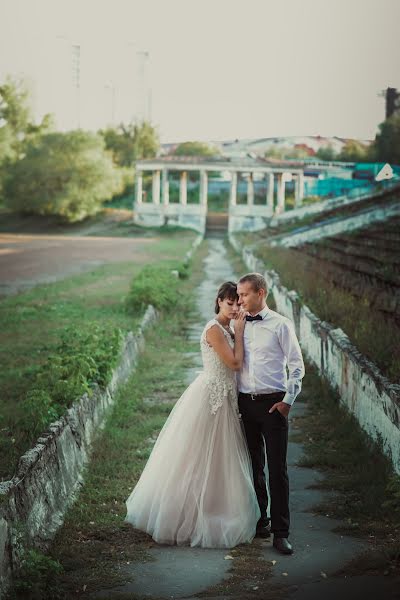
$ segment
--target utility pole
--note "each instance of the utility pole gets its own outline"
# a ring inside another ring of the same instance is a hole
[[[73,86],[75,90],[76,98],[76,123],[78,130],[80,127],[80,62],[81,50],[80,45],[74,44],[72,46],[72,78]]]
[[[137,90],[138,104],[136,114],[137,120],[142,121],[151,119],[151,93],[149,85],[149,52],[144,50],[136,51],[137,63]]]
[[[105,84],[105,89],[109,89],[111,94],[111,105],[110,103],[111,109],[111,125],[114,126],[115,124],[115,118],[116,98],[116,88],[113,82],[109,82]]]

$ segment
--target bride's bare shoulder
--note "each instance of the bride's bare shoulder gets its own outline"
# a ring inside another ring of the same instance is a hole
[[[209,323],[205,331],[205,337],[207,341],[210,345],[215,345],[215,343],[219,343],[225,339],[225,334],[223,328],[215,319]]]

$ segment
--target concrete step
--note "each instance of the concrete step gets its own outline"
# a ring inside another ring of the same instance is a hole
[[[227,231],[228,227],[229,216],[228,213],[208,213],[206,220],[206,231]]]

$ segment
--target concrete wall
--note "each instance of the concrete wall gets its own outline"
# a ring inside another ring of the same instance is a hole
[[[265,204],[263,205],[254,205],[250,207],[246,204],[242,205],[238,204],[229,206],[229,223],[228,227],[230,232],[249,231],[258,231],[267,227],[272,217],[272,209]]]
[[[166,205],[149,203],[144,202],[140,204],[135,203],[134,210],[134,219],[135,223],[145,226],[158,227],[166,224],[189,228],[198,232],[199,234],[204,235],[206,222],[207,205],[193,204],[182,205],[178,203],[171,203]]]
[[[280,282],[279,276],[273,271],[266,271],[263,262],[254,256],[249,248],[243,248],[231,233],[229,238],[232,245],[242,256],[249,271],[262,272],[265,276],[277,306],[277,311],[291,319],[294,323],[305,356],[317,367],[319,371],[339,393],[341,403],[355,416],[363,430],[374,440],[381,442],[383,451],[390,459],[396,472],[400,475],[400,385],[393,384],[383,376],[377,366],[360,353],[342,330],[322,321],[306,306],[302,305],[296,292],[287,290]]]
[[[284,212],[274,216],[270,223],[270,227],[278,226],[284,223],[298,220],[313,215],[319,214],[350,205],[369,198],[377,198],[388,193],[388,192],[397,188],[400,190],[400,186],[398,182],[385,181],[384,183],[379,184],[372,190],[361,191],[355,190],[343,196],[332,199],[315,202],[290,210]]]
[[[271,241],[271,246],[276,246],[293,247],[335,235],[353,231],[372,224],[383,221],[400,214],[400,204],[397,200],[392,203],[382,207],[378,207],[363,211],[353,216],[332,218],[329,222],[319,225],[311,225],[303,231],[294,232],[277,237]]]

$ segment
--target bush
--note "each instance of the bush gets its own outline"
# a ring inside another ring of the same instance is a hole
[[[119,357],[122,339],[122,332],[118,329],[111,330],[105,327],[101,327],[96,324],[89,324],[79,331],[67,327],[61,335],[61,341],[54,355],[49,356],[46,362],[39,371],[33,386],[22,401],[22,417],[19,428],[31,439],[35,438],[47,425],[62,415],[68,407],[84,393],[90,393],[95,385],[105,386],[109,383],[113,369]]]
[[[104,141],[99,136],[81,131],[74,131],[67,133],[54,133],[43,136],[28,146],[25,156],[10,167],[6,176],[3,193],[8,207],[15,212],[44,215],[55,215],[68,222],[78,221],[96,213],[101,209],[103,202],[121,191],[126,183],[119,172],[114,166],[111,157],[104,149]]]
[[[163,265],[147,265],[133,280],[126,302],[128,312],[136,312],[143,311],[150,304],[160,310],[168,312],[175,309],[181,304],[181,300],[179,288],[179,278],[184,278],[188,276],[189,265],[183,264],[174,267]],[[172,273],[173,269],[177,271],[178,277]]]
[[[49,591],[49,587],[53,587],[56,582],[56,577],[60,575],[63,571],[62,565],[58,562],[36,550],[32,549],[25,552],[23,560],[20,568],[14,579],[14,589],[21,594],[26,594],[25,598],[29,597],[33,600],[43,598],[45,593]]]

